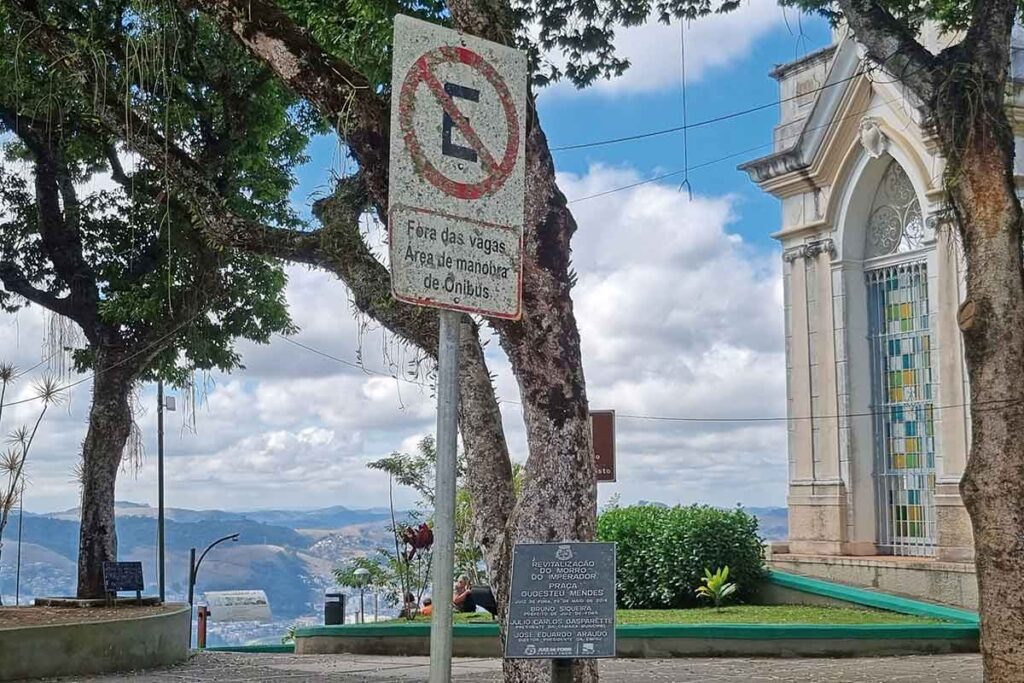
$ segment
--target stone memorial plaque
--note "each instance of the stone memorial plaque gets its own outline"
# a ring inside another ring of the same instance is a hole
[[[616,555],[614,543],[564,543],[516,544],[514,551],[508,625],[505,647],[505,658],[594,658],[615,656]]]
[[[102,568],[105,592],[113,594],[124,591],[130,591],[141,592],[144,588],[142,562],[104,562]]]

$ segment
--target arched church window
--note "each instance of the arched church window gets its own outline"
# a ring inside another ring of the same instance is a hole
[[[911,181],[901,166],[894,159],[886,169],[876,192],[866,231],[866,257],[868,258],[912,251],[921,248],[924,235],[924,223],[921,208]]]

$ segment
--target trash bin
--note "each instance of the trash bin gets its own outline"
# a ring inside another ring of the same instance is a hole
[[[324,625],[335,625],[344,624],[345,620],[345,595],[342,593],[329,593],[325,594]]]

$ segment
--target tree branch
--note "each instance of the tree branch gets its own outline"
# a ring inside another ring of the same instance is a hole
[[[13,262],[4,261],[0,263],[0,281],[6,290],[22,297],[30,302],[69,318],[73,318],[73,308],[71,300],[66,297],[58,297],[49,292],[36,288]]]
[[[182,7],[199,9],[209,15],[255,57],[268,66],[293,92],[311,102],[336,129],[352,150],[365,174],[368,187],[378,207],[387,207],[388,134],[390,119],[387,103],[379,97],[367,79],[349,64],[329,54],[301,27],[273,2],[266,0],[177,0]]]
[[[999,82],[1005,81],[1005,75],[1009,67],[1012,31],[1019,5],[1013,0],[987,0],[974,3],[970,25],[962,44],[966,57],[985,73],[1001,76]]]
[[[73,181],[61,150],[57,147],[59,137],[48,124],[22,115],[11,107],[0,105],[0,121],[24,143],[34,161],[33,179],[38,219],[37,228],[43,250],[52,263],[60,284],[68,288],[70,294],[64,299],[38,290],[29,291],[30,283],[22,276],[13,278],[22,291],[18,292],[27,299],[51,309],[76,321],[88,335],[92,335],[98,314],[99,288],[94,270],[85,258],[80,231],[80,209]]]
[[[126,173],[118,156],[116,148],[112,142],[105,146],[104,152],[110,168],[111,178],[130,194],[132,188],[132,178]]]
[[[903,84],[923,102],[930,105],[935,95],[935,86],[932,80],[932,72],[936,65],[936,58],[923,47],[909,28],[875,0],[838,0],[839,5],[856,38],[867,50],[870,56]]]

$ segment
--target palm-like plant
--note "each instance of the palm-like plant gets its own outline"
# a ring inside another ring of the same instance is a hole
[[[698,597],[712,600],[714,604],[715,608],[719,608],[724,601],[729,597],[734,594],[737,589],[736,583],[728,581],[729,571],[729,567],[725,566],[712,573],[709,569],[705,568],[705,575],[701,580],[703,585],[697,588],[695,592]]]
[[[3,548],[3,534],[9,520],[10,513],[23,494],[25,481],[24,474],[25,464],[40,425],[49,407],[60,402],[61,398],[60,390],[54,378],[46,377],[35,384],[35,399],[41,401],[41,409],[32,427],[24,425],[11,431],[8,437],[9,448],[0,455],[0,556]],[[16,369],[11,364],[0,364],[0,420],[3,414],[4,400],[8,389],[18,377]]]

